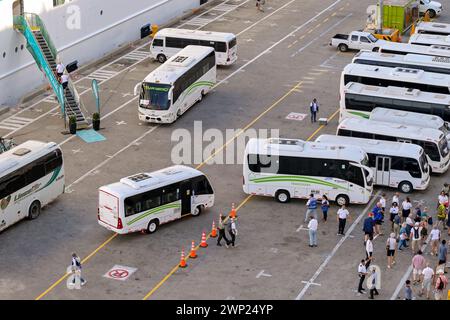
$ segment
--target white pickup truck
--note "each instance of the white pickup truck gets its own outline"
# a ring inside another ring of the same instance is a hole
[[[429,14],[429,18],[433,18],[437,15],[439,15],[442,11],[442,5],[440,2],[429,0],[420,0],[419,5],[419,13],[424,15],[427,11]]]
[[[378,39],[372,34],[368,32],[356,31],[352,31],[349,35],[345,34],[336,34],[331,40],[330,45],[338,48],[342,53],[350,49],[353,50],[371,50],[375,51],[383,44],[388,41]]]

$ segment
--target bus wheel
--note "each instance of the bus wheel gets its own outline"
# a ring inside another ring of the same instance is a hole
[[[155,232],[157,229],[159,225],[159,221],[156,219],[150,221],[147,227],[147,233],[151,234]]]
[[[404,181],[399,184],[399,190],[404,193],[411,193],[413,191],[413,187],[411,183],[406,181]]]
[[[167,59],[165,55],[163,54],[159,54],[157,57],[157,59],[160,63],[164,63]]]
[[[337,196],[335,201],[336,201],[337,204],[341,206],[344,205],[348,206],[347,205],[349,204],[349,200],[348,196],[340,194],[340,195]]]
[[[36,200],[30,206],[29,210],[28,219],[32,220],[37,218],[40,214],[41,210],[41,206],[40,202]]]
[[[181,109],[178,109],[177,114],[177,120],[182,114]]]
[[[197,206],[197,208],[196,206],[191,214],[193,215],[191,216],[199,216],[202,210],[202,207],[201,206]]]
[[[290,195],[288,191],[284,190],[278,190],[275,195],[276,198],[278,202],[282,203],[286,203],[290,201]]]

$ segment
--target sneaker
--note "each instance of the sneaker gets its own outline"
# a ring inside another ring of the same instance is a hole
[[[229,245],[227,244],[224,245],[226,246],[224,247],[229,248]]]
[[[217,246],[223,246],[219,243],[217,243]]]

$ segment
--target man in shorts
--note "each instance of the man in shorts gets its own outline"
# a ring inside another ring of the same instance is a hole
[[[387,240],[386,244],[387,256],[388,264],[388,268],[389,270],[394,263],[395,265],[395,253],[397,244],[396,237],[395,233],[391,233],[389,238]]]
[[[426,263],[426,268],[422,270],[422,274],[423,278],[421,295],[423,295],[425,292],[426,289],[426,297],[429,301],[430,297],[430,294],[431,288],[433,281],[434,275],[434,271],[429,265],[429,263]]]
[[[420,249],[412,259],[413,275],[413,285],[420,283],[422,272],[426,265],[426,261],[424,257],[422,256],[422,252]]]

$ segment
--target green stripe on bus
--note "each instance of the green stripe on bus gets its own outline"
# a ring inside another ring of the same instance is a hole
[[[330,187],[338,188],[346,190],[348,189],[340,185],[314,178],[301,176],[269,176],[271,177],[266,177],[251,179],[249,180],[255,183],[281,182],[293,182],[312,183],[319,184]]]
[[[127,223],[128,226],[148,216],[149,215],[157,213],[166,209],[175,208],[181,208],[181,204],[179,203],[170,203],[172,204],[167,204],[162,206],[151,209],[148,211],[147,211],[141,215],[132,220]]]
[[[364,118],[369,119],[369,114],[361,113],[363,112],[352,111],[348,111],[349,113],[354,115],[360,117]]]
[[[185,90],[184,96],[182,101],[196,88],[200,86],[206,86],[210,87],[214,86],[215,83],[208,81],[199,81],[194,83],[189,87]]]
[[[43,187],[36,191],[39,191],[47,187],[55,181],[58,176],[60,172],[62,167],[60,167],[56,168],[53,172],[52,177],[50,179]]]

